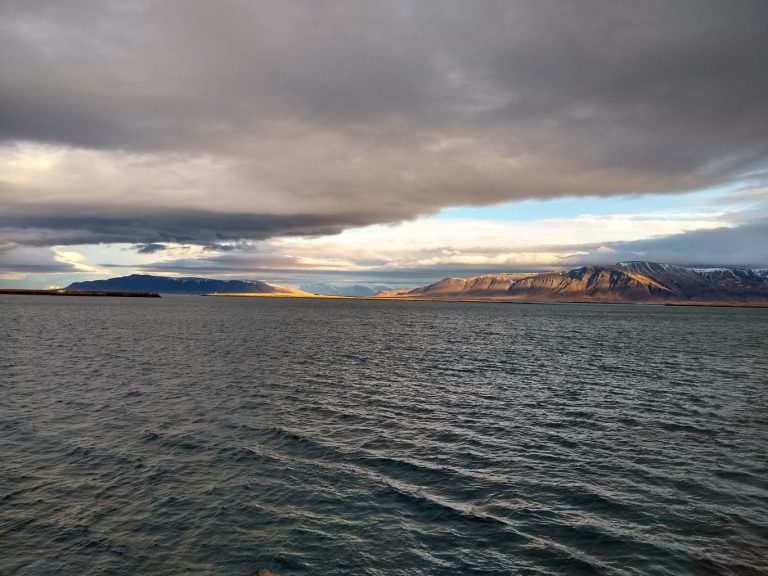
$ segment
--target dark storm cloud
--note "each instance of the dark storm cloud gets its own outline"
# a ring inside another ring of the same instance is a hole
[[[0,209],[34,202],[48,214],[26,208],[4,212],[0,242],[59,243],[100,242],[157,243],[179,241],[207,244],[221,240],[288,234],[326,234],[356,225],[409,218],[451,205],[478,205],[522,198],[680,191],[733,182],[768,168],[768,73],[768,2],[753,0],[585,0],[570,2],[527,0],[408,1],[312,0],[121,2],[0,0],[0,141],[48,144],[90,151],[88,157],[65,152],[43,180],[30,178],[24,163],[11,163],[0,176]],[[116,216],[114,206],[128,196],[144,209],[140,219],[129,210]]]
[[[245,238],[255,240],[268,238],[277,235],[321,235],[339,233],[344,227],[369,224],[363,217],[351,215],[344,219],[331,215],[296,214],[292,215],[230,214],[185,210],[123,211],[101,215],[76,214],[71,207],[55,206],[49,215],[42,207],[35,210],[0,212],[0,236],[6,231],[12,231],[21,245],[40,246],[108,243],[134,243],[138,237],[146,241],[137,248],[139,253],[152,253],[164,249],[163,242],[202,243],[210,250],[226,251],[228,247],[220,242]]]
[[[167,245],[158,243],[147,243],[134,246],[135,251],[139,254],[152,254],[163,251],[167,249]]]
[[[18,273],[27,274],[32,273],[36,274],[45,273],[63,273],[77,271],[71,264],[53,262],[47,263],[31,263],[7,262],[0,258],[0,274],[7,273]]]
[[[230,252],[245,248],[249,245],[245,242],[237,242],[230,244],[217,243],[205,244],[202,246],[205,251],[216,252]],[[146,243],[142,244],[137,244],[131,248],[138,254],[153,254],[166,251],[170,248],[169,245],[160,243]]]

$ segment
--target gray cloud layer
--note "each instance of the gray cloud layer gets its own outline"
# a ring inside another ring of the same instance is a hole
[[[733,228],[721,228],[706,230],[698,230],[655,239],[613,243],[609,245],[616,252],[600,253],[592,252],[586,260],[595,263],[609,263],[628,260],[646,260],[690,266],[730,266],[748,268],[768,267],[768,221],[747,224]],[[581,263],[586,259],[582,256],[573,260]]]
[[[679,191],[763,177],[768,168],[768,73],[768,3],[750,0],[678,0],[545,2],[538,0],[396,1],[307,0],[123,2],[0,0],[0,137],[5,155],[32,153],[11,142],[42,143],[67,147],[43,178],[32,178],[24,162],[8,163],[0,177],[0,242],[35,245],[93,242],[155,243],[181,241],[208,244],[222,239],[332,233],[349,226],[411,218],[451,205],[484,204],[522,198]]]
[[[84,206],[81,213],[73,206],[49,205],[30,207],[13,207],[0,212],[0,236],[5,230],[8,234],[21,222],[25,228],[12,237],[20,244],[31,246],[47,246],[61,244],[132,243],[138,242],[157,247],[163,242],[195,243],[214,246],[218,242],[243,238],[264,239],[274,235],[321,235],[338,233],[346,227],[370,223],[364,218],[350,214],[334,215],[312,214],[233,214],[165,208],[150,210],[135,209],[115,211],[106,206],[96,210]]]

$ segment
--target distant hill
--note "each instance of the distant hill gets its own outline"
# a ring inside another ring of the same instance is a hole
[[[357,285],[347,286],[339,284],[335,284],[324,282],[314,282],[300,285],[301,290],[312,294],[321,295],[350,296],[359,296],[364,297],[373,296],[382,291],[390,289],[383,287],[371,288],[364,285]]]
[[[273,293],[302,295],[302,291],[292,287],[277,285],[259,281],[237,280],[221,280],[193,277],[174,277],[150,275],[134,274],[127,276],[114,278],[73,283],[66,287],[67,290],[115,291],[126,292],[154,292],[170,294],[203,294],[216,292],[223,293]]]
[[[512,274],[486,275],[467,278],[448,278],[427,286],[397,293],[379,293],[380,296],[412,298],[468,299],[487,299],[513,301],[614,302],[658,303],[745,304],[768,304],[768,274],[763,270],[735,269],[695,269],[650,262],[637,261],[601,266],[585,266],[568,270],[530,274]]]
[[[516,281],[529,277],[531,274],[488,274],[484,275],[466,278],[446,278],[430,285],[408,291],[407,295],[411,297],[417,296],[436,297],[445,296],[476,297],[494,297],[505,296]]]

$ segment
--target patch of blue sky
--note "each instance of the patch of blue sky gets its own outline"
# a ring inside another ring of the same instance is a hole
[[[713,211],[724,208],[717,201],[738,190],[735,186],[724,186],[694,192],[671,194],[633,195],[606,197],[574,197],[545,200],[524,200],[483,207],[457,207],[443,209],[432,217],[436,219],[501,220],[528,221],[558,218],[573,218],[584,215],[607,216],[617,214],[650,214],[688,212]]]

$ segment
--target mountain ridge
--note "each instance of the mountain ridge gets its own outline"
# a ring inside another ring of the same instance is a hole
[[[411,289],[381,290],[373,296],[366,294],[343,296],[363,298],[498,301],[540,302],[575,302],[634,303],[768,305],[768,270],[735,268],[694,268],[644,261],[631,261],[605,265],[590,265],[547,272],[484,274],[461,278],[449,277],[427,285]],[[171,294],[249,294],[320,297],[293,287],[273,284],[256,280],[223,280],[194,277],[176,277],[133,274],[128,276],[72,283],[65,289],[74,291],[129,292],[153,292]]]
[[[485,297],[492,296],[500,296],[505,294],[515,281],[530,276],[530,274],[504,273],[506,274],[486,274],[464,278],[448,277],[424,287],[416,288],[407,293],[412,296],[423,294],[431,296],[446,295],[459,290],[466,296],[480,295]]]
[[[302,295],[306,293],[292,287],[273,284],[255,280],[223,280],[194,277],[175,277],[141,274],[130,275],[102,280],[95,280],[71,283],[65,290],[87,290],[133,292],[153,292],[174,294],[240,293],[283,294]]]
[[[501,301],[585,302],[631,303],[768,304],[768,274],[762,270],[730,268],[700,270],[674,265],[643,261],[630,261],[607,265],[588,265],[570,269],[528,274],[487,274],[465,278],[447,278],[431,284],[396,294],[379,294],[380,297],[459,299],[477,299]]]

